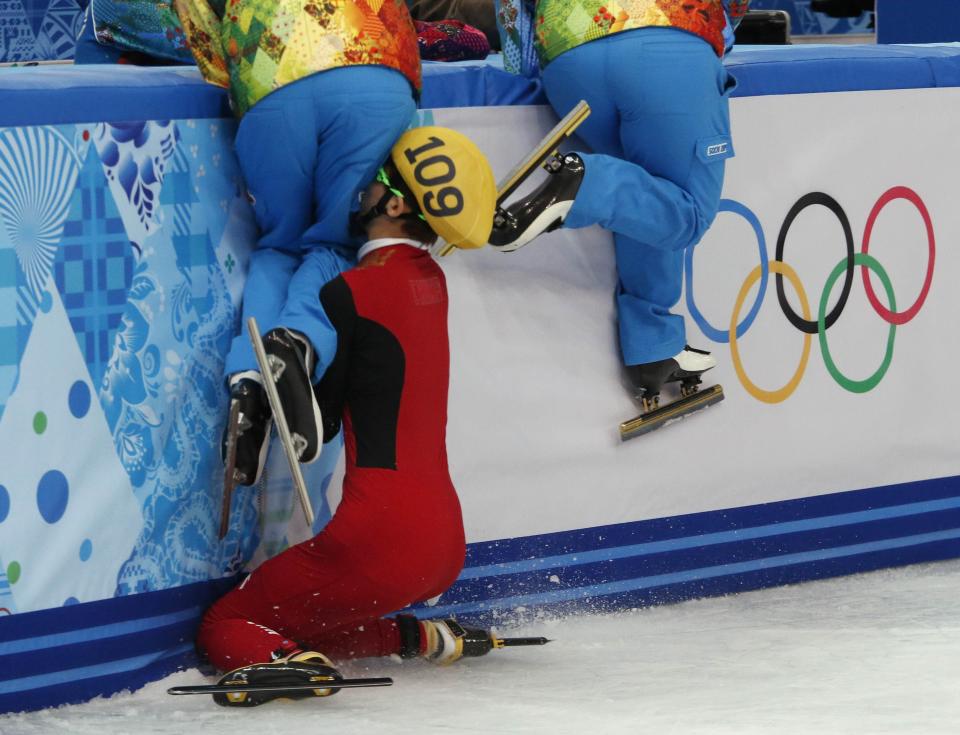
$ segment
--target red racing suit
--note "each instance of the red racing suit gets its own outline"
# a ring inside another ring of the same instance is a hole
[[[342,500],[329,524],[316,536],[268,560],[206,612],[198,637],[198,646],[221,671],[270,660],[274,654],[301,648],[320,651],[335,660],[400,653],[400,637],[394,620],[382,617],[410,604],[437,596],[451,585],[463,567],[465,545],[460,504],[449,475],[445,442],[449,372],[446,281],[440,268],[426,251],[403,243],[384,245],[364,256],[359,265],[323,286],[319,298],[339,337],[336,356],[317,388],[328,438],[335,434],[342,416],[346,457]]]

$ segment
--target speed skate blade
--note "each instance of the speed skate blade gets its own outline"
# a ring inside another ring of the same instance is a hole
[[[226,536],[229,526],[232,495],[236,485],[236,459],[237,437],[239,432],[240,414],[240,405],[236,402],[232,402],[228,419],[228,434],[226,454],[220,524],[218,536],[221,540]]]
[[[299,684],[251,684],[199,685],[171,687],[166,690],[169,695],[183,695],[229,693],[254,692],[295,692],[319,689],[365,688],[370,687],[391,686],[394,681],[390,678],[368,678],[328,680]]]
[[[557,148],[562,141],[573,134],[577,127],[589,116],[591,111],[587,101],[581,100],[564,118],[559,121],[530,154],[515,166],[497,185],[497,206],[501,206],[506,199],[513,193],[528,176],[556,152]]]
[[[295,449],[274,379],[270,363],[264,347],[257,323],[254,317],[249,317],[247,323],[249,336],[263,380],[263,384],[282,446],[289,466],[295,489],[296,489],[308,528],[313,528],[314,516],[306,485],[299,464],[299,457]]]
[[[661,428],[671,421],[679,418],[722,401],[724,397],[722,386],[715,385],[682,398],[676,401],[621,423],[619,428],[621,441],[625,441]]]
[[[558,147],[566,138],[570,137],[581,123],[589,116],[591,111],[587,102],[582,100],[555,125],[529,154],[512,169],[497,185],[496,208],[501,207],[506,199],[539,167],[552,155],[556,152]],[[439,240],[431,249],[431,253],[440,257],[448,255],[456,249],[454,245]]]
[[[544,637],[520,637],[502,638],[492,637],[494,648],[498,649],[508,647],[538,646],[545,645],[552,641]]]

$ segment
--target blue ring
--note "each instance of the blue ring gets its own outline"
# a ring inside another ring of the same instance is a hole
[[[758,314],[764,298],[769,274],[768,261],[764,232],[756,215],[744,205],[734,200],[721,199],[717,212],[730,212],[738,214],[746,220],[754,230],[757,240],[760,255],[761,275],[758,293],[753,306],[736,328],[736,337],[739,339],[745,334]],[[692,318],[706,336],[711,340],[718,343],[729,343],[729,330],[720,330],[710,325],[696,306],[693,295],[693,246],[685,250],[685,284],[687,308]]]

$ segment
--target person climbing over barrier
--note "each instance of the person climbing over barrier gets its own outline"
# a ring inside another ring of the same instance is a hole
[[[173,2],[188,44],[206,80],[229,89],[233,110],[240,119],[235,148],[260,232],[243,291],[243,321],[253,315],[266,331],[281,323],[307,336],[311,345],[316,379],[323,375],[336,350],[336,334],[316,297],[318,287],[355,263],[360,240],[349,232],[348,220],[360,189],[370,180],[395,141],[413,120],[422,79],[415,28],[403,0],[386,0],[378,5],[340,0],[317,5],[297,0],[261,0],[255,3],[177,0]],[[249,341],[243,332],[235,338],[224,364],[233,403],[240,404],[238,423],[225,431],[224,446],[229,445],[229,433],[236,432],[235,479],[242,484],[255,484],[262,471],[270,433],[270,415]],[[306,464],[318,457],[319,443],[305,447],[300,460]]]
[[[578,132],[593,152],[565,154],[556,164],[546,182],[532,194],[509,207],[492,232],[490,244],[506,252],[518,249],[540,234],[560,226],[576,228],[599,224],[613,233],[618,277],[617,295],[620,347],[627,378],[650,418],[645,428],[656,428],[660,421],[703,406],[695,394],[701,374],[717,364],[711,354],[687,346],[683,317],[670,311],[680,298],[684,250],[695,245],[711,225],[719,205],[726,160],[734,155],[727,100],[736,83],[720,61],[733,42],[733,27],[747,11],[749,0],[636,0],[617,6],[594,0],[499,0],[498,13],[506,64],[511,71],[532,75],[540,73],[550,103],[561,117],[583,98],[592,110]],[[683,398],[655,416],[663,384],[681,382]]]

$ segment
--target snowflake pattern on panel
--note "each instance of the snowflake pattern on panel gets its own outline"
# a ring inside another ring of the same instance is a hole
[[[60,243],[78,173],[88,145],[72,126],[61,128],[45,126],[33,128],[6,128],[0,131],[0,417],[19,380],[20,363],[38,310],[49,296],[50,276]]]
[[[0,131],[0,221],[15,252],[17,263],[26,281],[19,295],[18,311],[24,323],[32,320],[49,278],[67,217],[80,166],[75,144],[54,127],[32,127],[28,128],[5,128]]]
[[[115,199],[126,203],[120,210],[128,237],[140,250],[145,240],[160,226],[159,193],[161,189],[167,164],[177,144],[177,127],[170,121],[97,124],[94,129],[93,138]]]
[[[76,43],[83,21],[84,13],[82,7],[85,3],[77,0],[50,0],[37,37],[37,45],[39,60],[65,60],[75,57]]]
[[[88,367],[92,384],[99,389],[113,359],[115,338],[122,325],[128,294],[137,264],[134,249],[126,235],[118,208],[108,188],[96,151],[89,150],[71,197],[70,208],[56,252],[53,275],[75,336]]]
[[[118,370],[128,383],[112,386],[116,424],[112,424],[118,452],[124,454],[136,495],[144,510],[144,527],[134,551],[119,572],[117,594],[131,594],[209,579],[234,570],[252,553],[255,537],[249,530],[256,523],[253,503],[235,505],[228,537],[222,545],[217,537],[222,471],[218,449],[227,407],[227,395],[223,387],[223,360],[234,332],[237,315],[211,240],[196,181],[207,170],[200,162],[198,140],[213,123],[203,123],[176,134],[178,144],[170,160],[158,203],[163,212],[161,227],[146,240],[142,263],[144,280],[140,291],[135,280],[125,317],[143,336],[118,345],[118,364],[136,365],[140,370]],[[139,378],[136,385],[128,379],[135,373]],[[165,283],[162,295],[155,284]]]
[[[84,363],[106,441],[82,463],[91,473],[107,465],[116,467],[123,484],[110,490],[128,495],[142,519],[118,557],[112,587],[115,595],[169,588],[230,574],[252,555],[258,538],[255,494],[237,495],[226,540],[217,539],[222,483],[219,443],[226,413],[227,394],[223,386],[223,359],[239,325],[235,297],[243,273],[230,273],[254,245],[254,232],[241,224],[251,218],[230,145],[236,124],[228,119],[4,128],[0,133],[0,306],[0,410],[13,399],[42,404],[51,395],[67,395],[61,372],[53,366],[42,394],[35,393],[38,380],[18,381],[18,371],[29,346],[35,319],[49,318],[52,301],[62,316],[62,343]],[[58,548],[53,535],[34,542],[75,557],[76,548]],[[43,455],[42,461],[56,462],[56,453]],[[42,459],[30,455],[30,467]],[[56,452],[71,452],[65,443]],[[114,521],[107,513],[101,523]]]

